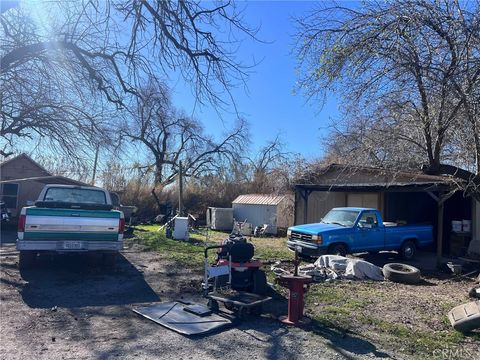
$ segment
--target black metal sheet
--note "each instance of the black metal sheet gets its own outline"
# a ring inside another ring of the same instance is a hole
[[[220,315],[212,313],[211,315],[205,316],[199,316],[193,313],[184,310],[185,307],[192,306],[176,302],[169,302],[131,309],[136,313],[165,327],[184,335],[200,335],[215,331],[232,325],[232,321],[229,319]]]

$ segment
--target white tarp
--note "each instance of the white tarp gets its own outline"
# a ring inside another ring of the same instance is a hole
[[[353,259],[335,255],[322,255],[314,262],[316,263],[299,267],[299,274],[312,276],[315,281],[330,280],[341,278],[364,280],[365,279],[380,281],[384,280],[382,269],[366,261],[358,259]]]

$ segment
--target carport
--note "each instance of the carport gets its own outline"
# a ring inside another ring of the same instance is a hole
[[[435,247],[438,259],[443,255],[451,254],[451,245],[450,236],[452,220],[473,218],[474,200],[463,195],[451,178],[403,172],[389,172],[374,168],[352,167],[333,164],[315,174],[305,178],[305,183],[295,184],[295,224],[317,222],[333,207],[351,206],[370,207],[378,208],[381,212],[385,221],[413,224],[432,224],[435,241]],[[465,234],[465,242],[469,241],[471,234]],[[465,248],[469,243],[464,243]]]

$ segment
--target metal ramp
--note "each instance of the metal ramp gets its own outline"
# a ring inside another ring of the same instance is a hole
[[[186,304],[178,302],[169,302],[131,309],[136,313],[156,323],[181,334],[189,336],[196,335],[202,335],[228,327],[232,325],[232,320],[227,317],[213,313],[207,306],[199,304]]]

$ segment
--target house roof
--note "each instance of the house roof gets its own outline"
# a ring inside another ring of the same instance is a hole
[[[15,161],[17,161],[21,159],[24,159],[28,161],[38,168],[45,172],[46,174],[51,175],[51,173],[42,166],[32,159],[31,157],[24,153],[23,153],[11,158],[9,158],[5,160],[0,163],[0,169],[4,166]]]
[[[277,205],[285,199],[285,195],[258,194],[246,194],[240,195],[231,203],[233,204],[241,204],[262,205]]]
[[[8,180],[0,181],[0,184],[12,183],[16,183],[28,181],[34,181],[46,184],[56,184],[73,185],[88,186],[92,185],[76,180],[72,179],[62,176],[42,176],[40,177],[32,177],[20,179],[12,179]]]

